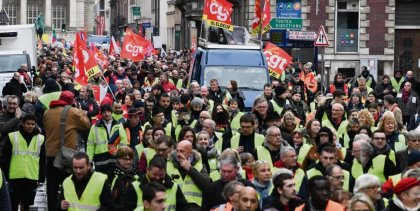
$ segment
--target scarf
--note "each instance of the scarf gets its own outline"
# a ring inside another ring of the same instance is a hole
[[[332,121],[335,127],[336,125],[337,127],[341,124],[342,120],[342,118],[337,118],[339,119],[332,119]]]
[[[260,198],[260,199],[262,199],[268,197],[270,193],[269,194],[272,184],[272,182],[271,181],[263,184],[259,183],[258,181],[254,179],[252,183],[255,187],[255,188],[259,194]],[[260,201],[260,207],[262,207],[262,200],[261,200]]]
[[[404,89],[402,93],[402,98],[404,103],[406,104],[408,102],[411,92],[412,91],[407,91]]]

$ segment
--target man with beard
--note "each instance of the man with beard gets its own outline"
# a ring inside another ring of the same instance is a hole
[[[308,201],[304,204],[295,209],[298,211],[313,211],[317,210],[330,211],[344,211],[345,207],[338,203],[330,200],[331,195],[330,182],[326,177],[322,176],[315,176],[308,181],[309,192],[310,196]]]
[[[268,101],[269,101],[273,98],[273,94],[272,89],[273,89],[271,85],[267,83],[268,84],[264,84],[263,89],[263,93],[257,97],[262,97],[266,99]]]
[[[219,161],[221,178],[215,181],[209,185],[208,189],[204,192],[203,197],[204,200],[202,206],[202,210],[209,210],[213,207],[222,204],[226,203],[226,201],[220,193],[222,193],[225,186],[231,181],[235,180],[240,182],[247,186],[254,187],[248,180],[242,178],[239,173],[240,165],[237,160],[231,157],[226,158]],[[258,199],[256,203],[258,204]]]
[[[206,86],[202,86],[200,89],[200,95],[203,100],[206,107],[206,110],[211,111],[213,110],[215,102],[213,101],[215,100],[210,99],[209,96],[208,88]]]
[[[267,197],[263,199],[263,210],[269,210],[274,209],[280,211],[288,211],[294,210],[304,202],[297,196],[296,191],[295,182],[291,173],[281,173],[274,177],[273,182],[274,187],[271,196]]]
[[[377,85],[374,90],[376,94],[376,96],[375,97],[379,99],[383,99],[384,96],[388,94],[390,94],[394,96],[395,97],[398,91],[394,89],[393,85],[390,82],[390,78],[388,75],[384,75],[382,78],[382,82],[378,84]]]
[[[88,155],[83,152],[77,152],[73,157],[72,161],[73,171],[73,175],[71,175],[65,179],[62,185],[59,198],[59,205],[56,210],[71,210],[86,209],[86,207],[92,210],[114,210],[114,202],[111,193],[111,188],[106,175],[92,171]]]
[[[300,124],[302,125],[305,125],[306,119],[306,114],[308,110],[306,103],[303,101],[301,97],[302,97],[300,93],[296,92],[293,92],[292,95],[292,99],[290,103],[291,107],[297,112],[296,118],[297,116],[300,120]]]
[[[368,173],[376,176],[380,179],[381,183],[385,182],[388,177],[394,175],[398,173],[396,169],[395,165],[389,158],[384,155],[380,154],[376,154],[373,147],[370,143],[369,144],[370,140],[361,139],[353,142],[352,154],[354,158],[351,169],[351,174],[353,178],[358,178],[360,175]]]
[[[287,97],[286,88],[280,85],[275,88],[275,96],[269,101],[269,108],[268,110],[276,112],[280,115],[282,112],[285,105],[290,104],[289,102],[290,101],[286,99]]]
[[[159,99],[158,103],[158,107],[161,109],[164,114],[165,119],[170,122],[171,122],[173,118],[172,115],[172,107],[170,103],[170,97],[167,93],[163,93]]]
[[[372,88],[376,87],[376,82],[372,74],[370,74],[370,73],[366,66],[361,66],[361,74],[356,77],[352,86],[353,87],[358,87],[360,82],[356,79],[363,78],[364,78],[366,82],[366,87]]]
[[[412,84],[412,88],[418,95],[420,92],[420,86],[419,82],[415,79],[414,74],[414,72],[410,70],[408,70],[406,74],[406,76],[404,82],[402,83],[400,88],[404,87],[404,86],[406,82],[410,82]]]
[[[183,78],[179,78],[179,74],[178,70],[174,70],[176,69],[172,70],[172,76],[169,80],[171,83],[175,85],[177,89],[179,89],[183,88],[184,82],[183,84],[184,80],[183,82],[184,79]]]
[[[134,210],[137,208],[143,208],[144,204],[143,205],[142,195],[145,190],[145,186],[152,182],[155,182],[163,185],[165,188],[166,197],[165,204],[168,210],[187,210],[189,206],[181,189],[179,185],[175,182],[173,182],[169,175],[166,172],[166,163],[165,159],[159,156],[154,156],[150,162],[147,168],[147,172],[141,177],[139,181],[133,182],[132,185],[127,187],[127,191],[126,195],[123,199],[123,203],[126,209],[124,210]]]
[[[255,120],[254,116],[251,114],[244,114],[240,119],[240,132],[234,136],[229,140],[230,139],[224,139],[224,143],[223,144],[224,148],[222,149],[231,148],[236,149],[239,153],[246,152],[252,153],[256,146],[262,146],[262,145],[264,141],[264,136],[255,132],[254,130]]]
[[[345,84],[344,79],[344,75],[340,73],[337,73],[334,78],[334,82],[330,84],[327,88],[325,93],[329,93],[333,94],[335,90],[339,89],[343,91],[344,91],[345,95],[348,96],[349,96],[349,88],[347,84]]]
[[[227,110],[221,105],[220,104],[215,106],[212,112],[212,118],[216,123],[216,131],[222,133],[224,133],[228,131],[229,127],[229,114]]]
[[[394,77],[391,78],[391,83],[393,87],[396,91],[397,92],[399,92],[400,88],[401,88],[404,81],[404,78],[402,78],[402,72],[401,70],[398,70],[394,71]]]

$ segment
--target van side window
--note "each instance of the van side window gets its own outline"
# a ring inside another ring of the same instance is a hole
[[[195,57],[194,62],[192,74],[192,76],[191,76],[193,80],[195,80],[199,81],[199,78],[198,78],[201,74],[200,75],[201,69],[201,65],[200,65],[203,52],[202,51],[198,51]]]

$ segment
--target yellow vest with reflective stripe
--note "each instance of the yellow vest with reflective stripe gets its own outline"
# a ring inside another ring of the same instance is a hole
[[[398,92],[400,90],[401,86],[404,81],[404,80],[402,77],[398,83],[394,77],[391,78],[391,83],[394,89]]]
[[[256,148],[258,159],[259,160],[263,160],[267,161],[271,169],[273,168],[273,163],[269,150],[263,146],[257,146]]]
[[[171,189],[166,189],[165,193],[166,197],[165,203],[166,207],[165,211],[175,211],[176,209],[176,195],[178,187],[178,183],[174,183]],[[142,191],[140,188],[140,182],[136,181],[132,183],[133,186],[137,196],[137,209],[136,207],[135,211],[143,211],[144,209],[142,197]]]
[[[28,147],[26,140],[23,137],[19,131],[8,133],[12,148],[12,154],[10,163],[9,178],[12,179],[22,179],[24,178],[32,180],[39,180],[39,163],[40,157],[41,147],[44,142],[44,136],[39,134],[33,137]]]
[[[336,131],[337,131],[337,137],[341,137],[347,132],[346,127],[347,129],[348,122],[349,121],[346,120],[342,121],[339,127]],[[335,128],[329,119],[327,119],[322,121],[322,126],[325,127],[334,128],[335,130]]]
[[[171,120],[173,127],[175,127],[176,129],[178,122],[178,115],[176,110],[172,110],[171,113]]]
[[[238,112],[231,121],[230,126],[232,131],[232,135],[236,135],[238,132],[240,128],[240,118],[245,114],[242,112]]]
[[[343,147],[341,148],[340,149],[340,150],[343,156],[343,158],[346,158],[347,152],[347,148]]]
[[[183,84],[183,80],[179,78],[178,79],[176,84],[175,84],[172,78],[168,80],[173,84],[179,89],[181,89]]]
[[[50,108],[50,102],[54,100],[58,100],[61,94],[61,91],[56,91],[58,92],[55,92],[44,94],[39,97],[39,101],[42,103],[46,110]]]
[[[294,179],[296,191],[297,193],[299,192],[304,178],[306,174],[305,174],[304,170],[303,170],[299,168],[295,171],[294,175]]]
[[[302,164],[311,147],[309,144],[303,144],[300,149],[299,152],[297,161],[301,164]]]
[[[88,139],[87,146],[87,153],[90,159],[93,160],[94,155],[103,153],[108,152],[109,148],[108,147],[108,140],[107,131],[106,127],[100,126],[99,128],[97,125],[93,125],[91,128]],[[126,132],[122,124],[120,123],[113,126],[112,126],[109,138],[118,130],[120,142],[119,143],[116,147],[119,148],[123,146],[127,146],[128,145],[128,141]]]
[[[217,158],[210,158],[212,159],[208,159],[208,163],[210,168],[210,173],[214,171],[217,171],[218,167],[218,163]]]
[[[1,169],[0,170],[0,190],[2,188],[3,182],[3,173]]]
[[[72,175],[66,178],[63,183],[64,198],[70,203],[70,208],[69,206],[68,211],[94,211],[99,209],[101,204],[100,200],[100,196],[102,192],[104,184],[107,178],[105,174],[94,172],[91,177],[81,197],[79,198],[76,192],[74,183],[72,179]]]
[[[257,146],[261,146],[263,144],[264,140],[265,139],[263,135],[255,133],[254,136],[254,144],[255,148]],[[232,149],[236,149],[239,145],[240,139],[240,135],[242,134],[238,134],[234,136],[233,136],[231,140],[231,147]]]
[[[379,178],[381,183],[383,184],[386,180],[385,176],[384,175],[385,162],[386,156],[384,155],[378,155],[372,160],[372,164],[367,173],[372,174],[378,177]],[[364,174],[362,165],[356,160],[358,159],[354,159],[353,162],[352,169],[351,167],[351,172],[352,176],[356,179],[361,175]]]
[[[141,156],[143,151],[144,151],[144,147],[142,143],[141,143],[135,146],[135,148],[136,152],[138,156],[138,158],[139,160]]]
[[[187,174],[183,180],[182,177],[178,169],[176,168],[171,160],[168,160],[166,170],[167,173],[172,179],[174,181],[179,185],[188,203],[194,203],[198,205],[199,206],[201,206],[202,202],[202,190],[200,190],[189,175]],[[202,161],[198,160],[193,167],[199,172],[203,169]]]
[[[118,122],[122,121],[120,120],[123,119],[124,119],[124,114],[120,114],[112,113],[111,116]]]
[[[388,158],[396,165],[395,151],[391,150],[390,151],[388,155]]]

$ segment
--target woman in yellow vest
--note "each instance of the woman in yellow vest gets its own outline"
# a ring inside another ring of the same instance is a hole
[[[299,164],[302,164],[308,153],[311,148],[311,145],[308,144],[303,142],[303,136],[302,132],[298,131],[293,131],[291,135],[292,137],[293,143],[293,147],[296,151],[297,156],[297,160]]]
[[[383,115],[378,125],[378,129],[383,130],[385,133],[387,139],[386,141],[392,150],[397,151],[398,151],[406,149],[407,144],[406,143],[405,137],[404,135],[400,133],[394,114],[390,111],[386,111]]]
[[[236,98],[232,98],[229,102],[228,104],[229,106],[229,116],[230,128],[232,132],[232,135],[236,135],[238,132],[240,128],[240,118],[245,114],[239,110],[238,105],[238,101]]]
[[[372,115],[367,109],[363,109],[358,112],[358,120],[361,126],[365,125],[370,127],[372,132],[373,132],[378,128],[374,127],[375,123],[375,121]]]
[[[306,144],[313,145],[315,144],[315,140],[321,128],[321,123],[320,121],[316,119],[311,119],[313,120],[308,121],[306,125],[306,129],[305,127],[302,131],[304,142]]]
[[[193,145],[201,154],[205,152],[205,156],[202,156],[203,161],[207,160],[207,163],[204,163],[205,167],[207,168],[207,172],[209,172],[209,174],[214,171],[217,171],[217,163],[218,151],[214,145],[212,146],[209,145],[209,136],[207,132],[203,131],[197,133],[196,143],[195,141]]]

